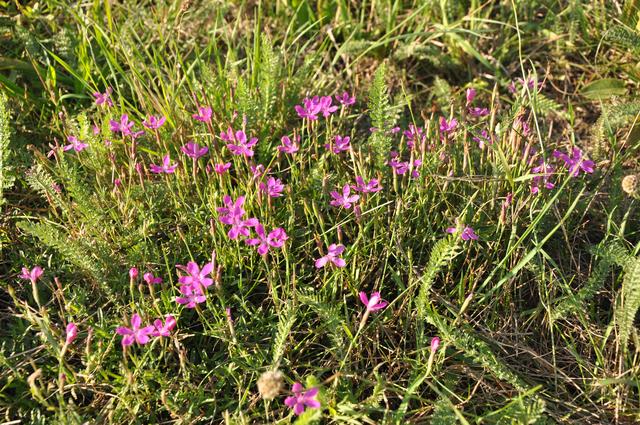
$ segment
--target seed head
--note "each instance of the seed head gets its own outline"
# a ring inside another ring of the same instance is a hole
[[[268,371],[263,373],[258,380],[257,384],[259,393],[263,399],[267,400],[271,400],[277,397],[280,393],[282,389],[283,385],[283,377],[282,373],[278,370],[274,370],[272,371]]]
[[[640,181],[638,175],[632,174],[625,176],[622,180],[621,185],[624,192],[632,196],[638,194],[639,185]]]

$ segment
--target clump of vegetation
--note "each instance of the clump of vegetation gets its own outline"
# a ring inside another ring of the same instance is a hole
[[[635,57],[636,38],[632,11],[573,1],[549,10],[532,1],[506,8],[495,2],[375,2],[362,9],[345,2],[175,2],[168,4],[50,2],[7,5],[3,18],[7,65],[0,69],[0,185],[2,262],[0,330],[0,410],[9,423],[445,423],[631,423],[638,420],[636,315],[640,305],[640,270],[636,186],[638,148],[635,99],[619,99],[635,88],[634,67],[623,66]]]

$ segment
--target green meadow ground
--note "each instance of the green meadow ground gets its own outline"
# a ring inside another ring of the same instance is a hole
[[[640,349],[636,316],[640,303],[640,227],[636,173],[640,174],[640,104],[635,98],[640,78],[640,2],[633,0],[432,0],[116,1],[0,1],[0,423],[67,424],[349,423],[354,424],[628,424],[640,422]],[[267,231],[281,227],[289,237],[263,256],[241,236],[230,240],[221,208],[224,196],[245,197],[245,218],[256,217]],[[176,265],[209,263],[215,255],[214,280],[195,309],[177,302],[185,274]],[[123,347],[117,327],[129,326],[132,315],[140,314],[143,327],[172,314],[177,323],[168,335]],[[326,117],[302,119],[294,109],[306,97],[339,95],[347,90],[357,100]],[[331,206],[332,193],[358,177],[379,180],[382,191],[360,194],[351,208]],[[233,155],[219,135],[229,127],[258,138],[254,156]],[[296,382],[319,391],[299,417],[285,402]],[[344,245],[344,267],[314,265],[333,243]],[[124,113],[142,133],[135,141],[109,128]],[[388,306],[368,313],[358,294],[379,291]],[[554,150],[570,153],[576,147],[583,153],[575,177]],[[259,188],[270,177],[282,179],[282,196],[271,198]],[[282,136],[301,136],[297,153],[278,152]],[[210,150],[195,161],[180,150],[190,140]],[[167,153],[177,166],[174,173],[151,172]],[[151,115],[167,117],[159,130],[146,130],[141,123]],[[423,138],[411,149],[406,131],[413,125],[423,129]],[[112,106],[96,104],[93,94],[111,87]],[[351,136],[350,149],[333,153],[336,135]],[[212,108],[211,122],[194,120],[199,105]],[[34,283],[20,276],[22,268],[45,270]],[[78,335],[66,345],[65,327],[75,322]],[[62,151],[72,135],[88,146]],[[141,277],[148,271],[164,281],[149,286]],[[479,239],[462,239],[465,225],[474,229]],[[229,161],[231,169],[219,175],[212,166]],[[441,117],[459,123],[450,131],[441,127]],[[487,115],[475,117],[469,107],[487,108]],[[478,93],[469,106],[465,98],[470,87]],[[266,175],[253,175],[256,165],[264,165]],[[139,269],[139,277],[130,280],[130,267]]]

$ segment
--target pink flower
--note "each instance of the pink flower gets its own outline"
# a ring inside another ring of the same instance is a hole
[[[334,105],[333,107],[332,104],[332,97],[330,96],[323,96],[320,100],[320,105],[321,111],[324,117],[326,118],[336,111],[337,111],[338,107]]]
[[[89,145],[74,137],[76,136],[68,136],[67,139],[70,143],[70,144],[63,147],[63,151],[67,151],[73,149],[77,152],[79,152],[85,149]]]
[[[452,118],[449,122],[444,117],[440,117],[440,132],[443,133],[449,133],[456,129],[458,123],[456,118]]]
[[[411,176],[413,179],[417,179],[420,175],[418,169],[422,164],[422,161],[418,159],[415,159],[413,165],[413,169],[411,172]]]
[[[379,292],[372,292],[370,299],[365,292],[360,292],[359,295],[361,301],[366,307],[368,312],[373,312],[384,308],[388,305],[388,301],[382,300]]]
[[[302,385],[298,382],[295,382],[292,388],[293,396],[290,396],[285,399],[285,404],[293,410],[296,416],[302,414],[307,407],[314,409],[322,407],[320,403],[316,398],[319,390],[315,387],[305,391]]]
[[[166,117],[162,116],[163,117],[158,117],[151,115],[146,120],[142,122],[142,125],[147,128],[153,130],[157,129],[164,125],[165,121],[166,121]]]
[[[231,166],[231,163],[229,162],[225,163],[219,163],[214,165],[214,171],[219,174],[222,174],[229,170]]]
[[[460,234],[461,239],[465,241],[472,240],[478,240],[479,238],[475,233],[473,229],[469,226],[465,226]],[[457,228],[455,227],[450,227],[446,229],[447,234],[448,233],[453,234],[457,232]]]
[[[196,288],[206,288],[213,284],[213,279],[209,276],[213,270],[213,263],[205,263],[201,270],[196,262],[190,261],[187,266],[177,265],[177,268],[187,273],[186,275],[179,276],[179,283],[182,285],[187,285]]]
[[[120,120],[121,121],[109,120],[110,126],[110,130],[113,132],[119,132],[126,136],[132,134],[131,128],[133,127],[134,123],[128,120],[128,114],[122,114]]]
[[[123,336],[121,343],[123,347],[129,346],[136,342],[142,345],[146,344],[149,340],[149,336],[155,330],[154,326],[141,327],[141,318],[136,312],[131,319],[131,329],[123,326],[116,328],[116,333]]]
[[[344,259],[340,258],[340,255],[344,252],[345,248],[343,244],[331,244],[328,248],[328,254],[320,258],[315,261],[315,267],[320,268],[324,267],[327,263],[331,262],[336,266],[341,268],[346,266],[346,263]]]
[[[34,285],[39,279],[43,273],[43,269],[39,266],[35,266],[30,271],[27,267],[22,267],[21,273],[19,276],[20,278],[30,280]]]
[[[212,112],[212,108],[211,108],[207,106],[201,106],[199,107],[198,108],[198,113],[192,115],[192,118],[198,121],[203,122],[210,122],[211,120]]]
[[[138,276],[138,269],[135,267],[131,267],[129,271],[130,280],[131,279],[136,279]]]
[[[171,315],[167,315],[164,325],[161,319],[155,319],[154,324],[155,329],[152,333],[152,336],[159,337],[167,337],[171,335],[171,331],[177,325],[176,319]]]
[[[95,104],[98,105],[106,104],[108,106],[113,106],[113,102],[110,98],[112,91],[111,87],[107,87],[105,93],[96,92],[92,94],[95,99]]]
[[[473,88],[468,88],[466,91],[466,104],[467,106],[470,105],[476,96],[476,90]]]
[[[314,96],[312,99],[306,98],[303,101],[303,106],[297,105],[296,104],[294,108],[298,114],[302,119],[306,118],[310,120],[317,120],[317,115],[321,112],[322,108],[319,96]]]
[[[469,114],[476,117],[480,117],[484,116],[489,115],[489,111],[488,108],[474,107],[472,107],[468,109]]]
[[[144,281],[148,284],[150,285],[154,284],[158,284],[162,283],[163,279],[159,277],[155,277],[152,272],[148,272],[143,275],[143,277]]]
[[[223,131],[220,133],[220,137],[223,141],[230,142],[231,142],[235,140],[233,129],[231,127],[227,127],[229,128],[225,131]]]
[[[206,301],[206,297],[200,287],[194,287],[190,285],[181,285],[179,291],[183,296],[176,297],[176,302],[187,307],[191,309],[196,307],[196,305],[202,303]]]
[[[277,147],[278,151],[287,153],[292,154],[298,152],[299,148],[297,143],[301,140],[299,135],[294,136],[292,141],[288,136],[284,135],[281,139],[282,145]]]
[[[383,190],[379,183],[378,179],[372,179],[368,182],[364,181],[363,177],[357,175],[355,179],[356,181],[356,185],[352,186],[355,191],[365,193],[374,193]]]
[[[440,345],[440,338],[436,336],[432,338],[430,345],[431,352],[436,352]]]
[[[399,160],[395,158],[393,158],[388,163],[392,168],[397,175],[403,175],[408,171],[410,164],[410,163],[405,161],[405,162]]]
[[[161,166],[153,164],[150,165],[150,172],[157,174],[164,173],[169,174],[173,173],[177,167],[177,163],[171,165],[170,155],[168,154],[163,157],[163,163]]]
[[[355,96],[350,96],[348,92],[344,91],[342,95],[336,95],[335,97],[338,102],[345,106],[349,106],[355,104],[356,101]]]
[[[258,142],[258,138],[254,137],[247,141],[247,137],[244,131],[240,130],[235,132],[235,142],[238,144],[228,143],[226,146],[232,154],[237,155],[243,155],[247,157],[253,157],[254,152],[251,148]]]
[[[181,151],[186,155],[191,158],[195,160],[207,154],[209,150],[207,146],[201,147],[198,144],[191,141],[181,147]]]
[[[350,209],[353,203],[359,200],[359,195],[350,195],[351,188],[349,184],[345,184],[342,189],[342,195],[336,191],[329,192],[333,199],[329,204],[336,207],[343,207],[346,209]]]
[[[268,252],[270,247],[277,248],[281,248],[288,238],[283,228],[276,228],[267,235],[262,224],[258,223],[254,228],[259,238],[250,238],[245,240],[245,244],[252,246],[258,245],[257,251],[260,255],[264,255]]]
[[[271,177],[267,181],[267,183],[261,182],[259,188],[262,192],[266,193],[271,197],[278,197],[282,196],[282,191],[284,190],[284,186],[281,180]]]
[[[246,237],[249,236],[249,227],[252,227],[258,224],[258,219],[252,218],[245,220],[243,218],[245,211],[242,207],[244,203],[245,197],[241,196],[234,202],[230,196],[226,195],[223,197],[224,207],[218,207],[217,210],[220,215],[219,220],[223,223],[232,226],[228,233],[228,237],[233,240],[238,238],[241,235]]]
[[[72,343],[76,338],[78,333],[78,329],[76,324],[72,322],[70,322],[66,327],[66,334],[65,343],[68,345]]]
[[[532,178],[531,193],[536,196],[539,192],[540,183],[543,183],[545,188],[549,190],[553,189],[556,186],[550,180],[550,178],[553,174],[555,170],[553,166],[547,164],[541,159],[538,166],[532,168],[531,172],[535,174],[541,174]]]
[[[259,178],[265,173],[265,169],[264,165],[260,164],[256,165],[257,166],[252,165],[250,166],[250,170],[254,178],[258,179]]]
[[[403,133],[407,138],[407,145],[410,150],[415,146],[415,144],[420,143],[426,139],[426,137],[423,133],[424,130],[420,127],[416,127],[413,123],[409,125],[409,130],[405,130]]]
[[[569,175],[572,177],[577,177],[581,171],[589,174],[594,172],[594,168],[595,164],[593,161],[585,159],[582,152],[579,148],[575,147],[572,150],[570,157],[568,154],[567,154],[557,150],[553,152],[553,156],[562,160],[565,162],[565,166],[569,169]]]
[[[326,144],[323,146],[327,149],[331,149],[334,154],[338,154],[342,152],[350,150],[350,136],[345,136],[343,137],[336,134],[335,139],[336,140],[332,148],[330,144]]]
[[[490,143],[488,144],[492,143],[491,139],[489,137],[487,130],[483,129],[480,134],[480,135],[477,136],[472,138],[473,141],[477,142],[480,149],[484,148],[485,144]]]

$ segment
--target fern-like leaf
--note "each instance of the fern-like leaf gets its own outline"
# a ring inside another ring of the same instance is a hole
[[[276,334],[273,340],[272,355],[272,364],[274,369],[278,368],[286,347],[286,341],[296,320],[296,316],[293,311],[293,310],[289,304],[279,313],[279,320]]]
[[[372,86],[369,92],[369,114],[371,119],[372,125],[376,130],[370,136],[368,142],[368,147],[373,158],[376,169],[381,170],[384,168],[388,153],[391,148],[391,139],[388,132],[393,126],[395,122],[395,118],[392,112],[390,97],[388,93],[388,88],[385,80],[386,68],[384,64],[377,69]]]
[[[8,104],[8,98],[4,93],[0,92],[0,206],[4,204],[4,198],[3,194],[4,190],[11,187],[15,178],[9,165],[10,154],[9,143],[11,137],[10,114]]]
[[[640,307],[640,257],[629,259],[624,270],[624,277],[622,287],[622,296],[615,310],[614,315],[619,330],[619,334],[623,350],[626,350],[628,339],[632,329],[637,312]]]

